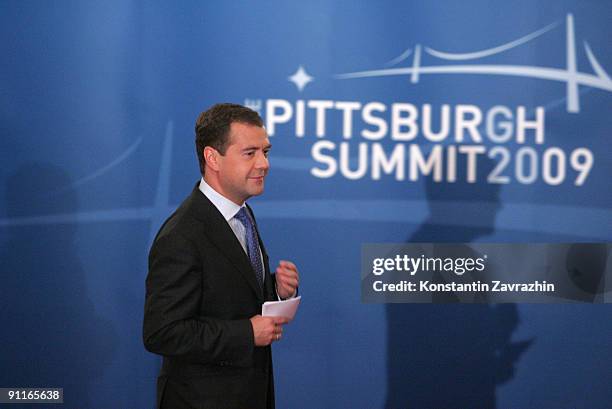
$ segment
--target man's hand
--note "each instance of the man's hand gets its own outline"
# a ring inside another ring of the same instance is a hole
[[[269,345],[274,341],[278,341],[282,335],[282,325],[283,325],[289,322],[287,318],[283,317],[265,317],[260,315],[256,315],[250,319],[253,330],[254,338],[256,346],[265,346]]]
[[[276,270],[276,283],[277,293],[281,299],[286,299],[294,295],[295,295],[299,282],[299,276],[297,268],[293,262],[281,260]]]

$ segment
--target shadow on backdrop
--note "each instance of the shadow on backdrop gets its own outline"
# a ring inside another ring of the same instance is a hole
[[[447,304],[457,301],[452,294],[433,300],[441,304],[386,304],[387,332],[387,367],[388,383],[386,409],[435,409],[496,408],[496,386],[508,381],[514,376],[514,365],[533,341],[511,342],[511,336],[520,323],[516,304],[489,305],[485,294],[475,294],[480,304]],[[468,243],[493,233],[495,219],[500,207],[500,186],[483,183],[435,183],[430,177],[425,184],[430,215],[409,238],[407,242],[447,242]],[[493,167],[492,161],[482,157],[478,162],[479,180]],[[465,164],[458,161],[458,169],[466,169]]]
[[[62,224],[54,223],[17,224],[3,228],[1,254],[3,284],[0,291],[2,302],[2,341],[0,381],[1,387],[64,387],[64,408],[89,408],[96,407],[89,397],[92,384],[110,363],[118,342],[116,332],[109,321],[98,315],[88,293],[85,275],[75,247],[76,222]],[[21,168],[9,178],[6,186],[7,218],[15,220],[24,217],[64,214],[73,214],[79,210],[75,192],[63,188],[70,185],[70,179],[62,169],[49,164],[35,163]],[[26,407],[39,408],[40,404],[26,405],[20,404],[19,408]]]

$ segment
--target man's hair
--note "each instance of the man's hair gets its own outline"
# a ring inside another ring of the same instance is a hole
[[[204,175],[205,171],[205,159],[203,156],[203,151],[206,146],[210,146],[219,152],[224,155],[230,142],[229,138],[230,128],[232,123],[240,123],[263,127],[263,122],[258,113],[249,108],[237,104],[227,103],[213,104],[213,106],[199,115],[195,125],[195,143],[201,174]]]

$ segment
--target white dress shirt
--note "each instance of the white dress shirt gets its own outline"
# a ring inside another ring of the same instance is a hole
[[[201,178],[199,189],[213,204],[223,216],[228,223],[248,257],[246,234],[246,229],[242,223],[234,217],[240,210],[242,207],[246,207],[245,202],[240,206],[225,197],[216,191]],[[262,263],[262,266],[265,266],[262,254],[260,248],[260,255]],[[263,278],[265,281],[265,273]]]

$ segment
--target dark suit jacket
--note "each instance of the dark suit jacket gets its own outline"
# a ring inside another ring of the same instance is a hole
[[[146,282],[146,294],[143,331],[144,344],[148,351],[164,356],[157,387],[157,408],[268,409],[274,407],[274,396],[271,351],[270,347],[255,347],[250,317],[261,313],[262,302],[276,299],[274,277],[270,274],[268,258],[263,243],[259,240],[265,267],[264,290],[260,288],[248,257],[224,217],[196,186],[192,193],[164,224],[158,233],[149,254],[149,270]]]

